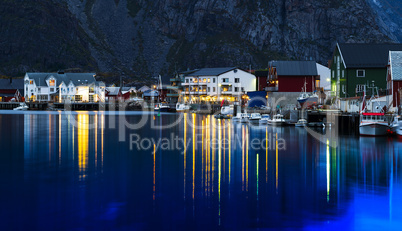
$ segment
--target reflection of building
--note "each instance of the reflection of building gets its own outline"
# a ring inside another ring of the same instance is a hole
[[[256,76],[236,67],[228,67],[226,68],[204,68],[186,75],[182,84],[183,88],[182,94],[185,101],[195,102],[210,101],[219,101],[224,99],[228,101],[236,101],[240,96],[246,92],[256,90]]]
[[[59,72],[57,73],[26,73],[24,80],[24,95],[26,101],[40,101],[63,102],[69,100],[79,102],[95,102],[104,101],[105,95],[105,87],[104,83],[95,80],[95,73],[69,73]]]

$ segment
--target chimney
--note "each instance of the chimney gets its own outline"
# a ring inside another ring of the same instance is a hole
[[[58,74],[64,74],[64,70],[60,70],[59,69]]]

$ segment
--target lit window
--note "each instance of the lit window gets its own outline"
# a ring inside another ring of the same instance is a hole
[[[208,83],[210,83],[210,78],[208,78]]]
[[[30,84],[32,85],[33,84],[33,80],[30,80],[29,83]]]
[[[55,80],[49,80],[49,86],[55,86]]]

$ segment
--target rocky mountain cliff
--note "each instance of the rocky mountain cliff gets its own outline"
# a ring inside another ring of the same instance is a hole
[[[394,42],[399,39],[384,18],[385,13],[380,13],[386,6],[379,10],[371,0],[241,0],[64,0],[23,0],[19,1],[1,0],[0,11],[0,74],[11,75],[19,75],[27,71],[54,71],[58,69],[79,68],[84,71],[112,72],[135,78],[154,76],[160,74],[173,74],[175,70],[193,68],[223,66],[237,66],[245,68],[264,68],[271,59],[307,59],[316,60],[324,64],[329,60],[336,42]]]

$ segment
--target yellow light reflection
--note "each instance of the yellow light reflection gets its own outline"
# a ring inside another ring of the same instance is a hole
[[[244,171],[244,157],[245,149],[244,151],[245,147],[245,139],[244,135],[245,137],[244,125],[242,125],[242,191],[244,191],[244,181],[245,179],[244,174],[245,176]]]
[[[276,193],[278,193],[278,135],[276,132],[276,138],[275,142],[276,146],[275,145],[276,153]]]
[[[86,175],[86,171],[88,164],[88,120],[89,116],[86,114],[80,114],[79,113],[77,122],[78,128],[78,162],[80,177],[79,175],[80,180],[85,179]]]
[[[222,147],[221,122],[222,121],[218,120],[218,125],[219,125],[218,129],[219,137],[218,136],[219,141],[218,158],[218,204],[219,210],[218,214],[219,220],[219,224],[220,226],[221,216],[221,151]]]
[[[256,188],[257,188],[256,190],[257,202],[259,199],[258,195],[259,191],[259,155],[257,152],[256,159]]]
[[[228,163],[229,167],[228,172],[228,181],[230,186],[231,176],[231,123],[228,123],[228,137],[229,145],[228,156],[229,154],[228,159]]]
[[[59,112],[59,165],[61,165],[61,129],[62,131],[61,124],[61,112]]]
[[[49,113],[49,126],[48,124],[49,132],[48,138],[49,140],[49,163],[50,165],[51,157],[52,144],[51,146],[52,135],[51,133],[52,127],[52,123],[51,116]]]
[[[196,132],[195,128],[196,114],[194,113],[192,114],[193,120],[193,134],[192,132],[193,138],[193,148],[192,165],[192,197],[194,200],[195,188],[195,150],[196,140],[196,136],[195,132]]]
[[[184,180],[183,184],[184,196],[184,200],[186,196],[186,165],[186,146],[187,142],[186,138],[187,130],[187,113],[184,113],[184,145],[183,143],[184,149],[183,157],[184,165]]]
[[[248,166],[249,168],[248,163],[248,159],[250,158],[248,158],[249,142],[249,138],[248,129],[246,129],[246,191],[248,191]]]
[[[95,169],[97,166],[97,150],[98,134],[98,116],[96,113],[94,119],[94,123],[95,127],[94,125],[95,139]]]
[[[266,164],[265,162],[266,166],[266,182],[268,182],[268,130],[267,130],[268,128],[266,127],[266,142],[265,146],[266,150],[266,158],[265,156],[266,160]]]
[[[155,191],[156,193],[155,180],[156,182],[155,177],[156,177],[155,172],[156,165],[155,164],[156,156],[156,152],[155,143],[153,146],[153,199],[155,202]]]
[[[104,131],[105,117],[103,113],[101,116],[101,160],[102,174],[103,172],[103,165],[104,143]]]

